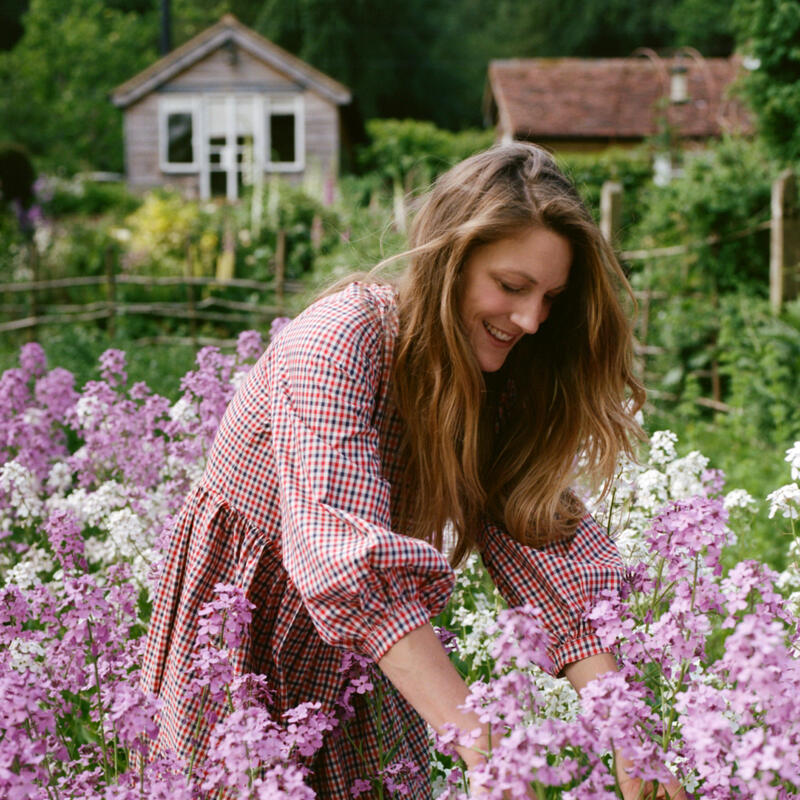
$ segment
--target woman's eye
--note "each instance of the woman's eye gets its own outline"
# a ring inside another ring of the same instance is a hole
[[[513,286],[506,283],[502,281],[499,281],[501,288],[505,291],[509,293],[519,293],[523,291],[524,287]]]

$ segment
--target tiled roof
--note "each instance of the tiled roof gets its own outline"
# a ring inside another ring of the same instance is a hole
[[[216,23],[158,60],[138,74],[113,90],[111,97],[115,105],[125,108],[199,61],[206,56],[231,41],[291,78],[300,85],[318,92],[337,104],[350,103],[351,93],[348,88],[260,35],[240,22],[232,14],[226,14]]]
[[[729,129],[752,132],[752,122],[745,108],[729,95],[729,89],[741,68],[739,60],[734,58],[683,59],[680,63],[687,68],[688,102],[677,104],[668,102],[670,91],[670,70],[677,62],[673,59],[661,59],[656,63],[644,57],[615,59],[544,58],[491,61],[489,67],[489,88],[501,131],[517,138],[638,139],[658,133],[658,115],[666,113],[670,127],[683,137],[711,137]]]

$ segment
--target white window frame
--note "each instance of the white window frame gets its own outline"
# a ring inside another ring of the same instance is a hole
[[[264,144],[264,170],[270,172],[291,172],[302,171],[305,166],[305,112],[303,96],[299,94],[292,96],[270,96],[264,97],[262,118],[264,122],[263,140]],[[271,148],[271,130],[270,119],[273,114],[285,114],[292,113],[295,118],[295,160],[291,162],[274,162],[270,160]]]
[[[167,173],[197,173],[200,169],[201,131],[200,96],[183,96],[163,98],[160,100],[159,107],[158,133],[159,137],[159,166],[161,171]],[[186,162],[176,163],[168,161],[168,115],[177,113],[190,114],[192,119],[192,162]]]

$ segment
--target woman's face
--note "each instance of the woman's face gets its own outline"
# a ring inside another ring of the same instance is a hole
[[[532,227],[517,234],[474,249],[464,265],[459,306],[461,320],[478,363],[483,372],[493,372],[500,369],[512,348],[526,334],[535,334],[541,324],[546,320],[554,298],[566,288],[572,259],[572,249],[569,242],[562,236],[542,227]]]

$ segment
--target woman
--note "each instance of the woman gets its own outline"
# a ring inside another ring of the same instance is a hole
[[[283,330],[248,376],[224,416],[201,483],[187,500],[177,525],[155,602],[143,672],[144,685],[163,699],[160,744],[188,757],[195,729],[204,735],[196,706],[184,698],[199,607],[210,599],[216,582],[237,583],[257,608],[237,669],[265,674],[279,712],[310,699],[332,708],[344,684],[339,668],[344,649],[373,659],[399,694],[386,691],[383,740],[428,773],[425,720],[438,730],[449,721],[471,730],[479,723],[459,708],[468,690],[450,663],[429,622],[445,606],[453,584],[452,566],[476,549],[508,603],[539,605],[552,638],[553,669],[579,688],[594,676],[617,667],[581,614],[594,593],[619,584],[622,568],[615,546],[569,490],[579,463],[582,476],[608,485],[618,457],[640,433],[632,415],[643,403],[643,389],[632,373],[632,336],[615,291],[627,285],[617,262],[574,189],[543,150],[516,143],[473,156],[440,178],[413,222],[405,273],[396,288],[379,282],[355,282],[315,303]],[[311,784],[322,798],[349,799],[352,784],[377,769],[374,722],[363,702],[349,726],[351,739],[365,744],[366,766],[345,736],[330,737],[312,764]],[[443,553],[446,527],[456,536],[449,560]],[[464,750],[468,766],[481,760],[476,750]],[[412,797],[430,796],[423,779]]]

